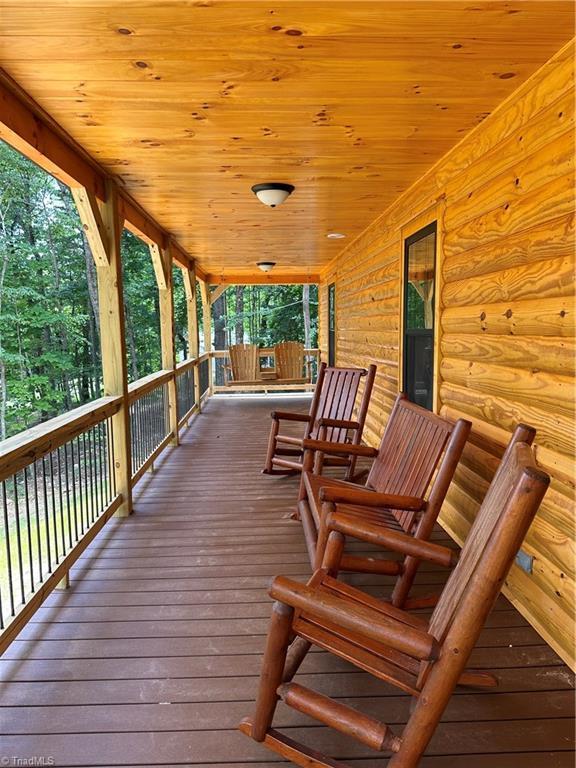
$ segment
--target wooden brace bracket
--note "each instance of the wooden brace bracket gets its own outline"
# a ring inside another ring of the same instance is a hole
[[[71,192],[77,208],[88,243],[97,267],[110,266],[109,249],[109,241],[100,210],[100,205],[94,193],[83,187],[71,187]]]

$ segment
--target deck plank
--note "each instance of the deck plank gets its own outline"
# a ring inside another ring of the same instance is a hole
[[[51,757],[60,766],[190,766],[218,768],[273,768],[275,757],[234,730],[238,721],[252,710],[270,607],[266,591],[272,576],[282,572],[303,580],[310,574],[300,526],[286,517],[295,505],[297,479],[260,475],[271,409],[305,408],[304,400],[213,398],[176,449],[170,449],[138,486],[132,518],[112,521],[73,568],[71,590],[53,594],[0,660],[0,756]],[[498,691],[457,690],[421,765],[425,768],[565,768],[572,765],[573,674],[504,598],[499,599],[476,648],[470,665],[496,671],[500,678]],[[409,699],[391,687],[320,651],[313,651],[302,666],[301,682],[395,724],[406,721]],[[352,768],[383,768],[387,760],[281,706],[278,723],[288,733],[351,763]],[[427,564],[420,572],[414,592],[425,593],[445,580],[444,570]],[[358,575],[349,580],[375,595],[385,594],[393,582],[389,577]],[[438,528],[433,539],[448,543],[448,536]]]

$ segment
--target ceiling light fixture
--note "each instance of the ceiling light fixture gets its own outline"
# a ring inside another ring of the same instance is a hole
[[[342,233],[336,232],[330,232],[325,236],[329,239],[334,239],[334,240],[338,239],[342,239],[346,237],[346,235]]]
[[[271,261],[263,261],[257,263],[258,268],[262,271],[266,273],[269,272],[275,267],[276,263]]]
[[[261,183],[252,186],[251,189],[260,201],[264,204],[272,208],[276,207],[284,202],[294,190],[294,185],[283,183]]]

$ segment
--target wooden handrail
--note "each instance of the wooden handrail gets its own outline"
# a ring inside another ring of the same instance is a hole
[[[160,370],[139,379],[128,385],[128,398],[130,403],[134,402],[142,397],[146,394],[158,388],[172,379],[174,375],[173,370]]]
[[[117,412],[121,404],[121,396],[108,396],[87,404],[35,426],[0,443],[0,482],[78,436],[94,425],[103,421]]]
[[[175,370],[176,377],[184,373],[188,370],[195,368],[198,364],[198,358],[190,358],[176,363]]]

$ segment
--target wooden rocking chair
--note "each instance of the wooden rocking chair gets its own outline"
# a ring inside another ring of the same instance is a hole
[[[276,344],[274,348],[276,375],[276,380],[288,383],[304,383],[310,380],[310,374],[304,375],[305,363],[304,345],[298,342],[291,341],[287,341]]]
[[[315,449],[327,455],[344,451],[346,446],[309,440],[304,441],[305,453],[298,508],[304,531],[311,564],[315,569],[321,566],[328,535],[326,520],[335,507],[346,512],[351,522],[368,523],[385,534],[394,528],[426,541],[431,534],[471,429],[471,423],[463,419],[453,423],[407,400],[405,394],[399,394],[395,402],[378,450],[363,446],[354,446],[353,450],[358,455],[375,458],[363,488],[345,481],[323,477],[311,472]],[[393,603],[403,607],[419,564],[414,560],[404,564],[399,561],[344,555],[341,566],[344,570],[401,576],[395,588]]]
[[[260,371],[259,346],[252,344],[238,344],[229,346],[228,353],[230,364],[225,366],[225,370],[229,374],[226,383],[228,386],[239,383],[259,383],[261,378]]]
[[[275,411],[271,413],[272,423],[264,474],[292,474],[302,470],[303,447],[304,440],[310,438],[319,439],[328,443],[333,441],[346,446],[359,446],[361,439],[377,367],[371,364],[368,369],[327,367],[324,362],[320,366],[309,415],[287,412]],[[354,476],[357,454],[341,450],[337,456],[329,457],[326,462],[329,466],[341,466],[346,468],[346,479]],[[304,424],[304,434],[300,437],[278,433],[281,421],[298,422]],[[352,421],[360,382],[363,377],[366,377],[362,398],[358,408],[356,420]]]
[[[536,467],[532,449],[526,444],[511,441],[429,623],[336,580],[331,574],[337,570],[344,543],[342,516],[336,512],[330,524],[331,532],[323,566],[306,585],[278,576],[269,591],[275,600],[264,658],[255,715],[239,724],[240,731],[303,768],[336,768],[342,765],[270,728],[279,696],[288,705],[380,752],[392,752],[387,768],[413,768],[417,766],[457,685],[488,686],[498,685],[493,675],[465,670],[466,664],[549,484],[549,477]],[[414,696],[409,718],[401,733],[349,706],[291,682],[312,643],[379,678]],[[418,557],[443,565],[455,559],[452,550],[421,540],[418,544]],[[414,539],[398,533],[398,551],[405,553],[414,545]]]

